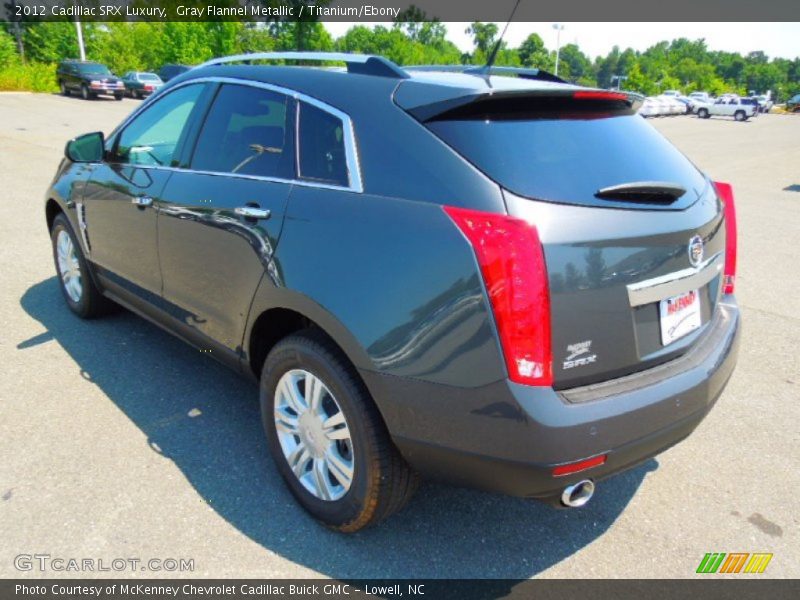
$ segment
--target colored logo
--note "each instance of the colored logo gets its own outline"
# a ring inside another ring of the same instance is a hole
[[[770,553],[706,553],[696,570],[697,573],[707,574],[722,573],[747,573],[758,574],[763,573],[774,555]]]
[[[692,266],[698,266],[702,261],[704,253],[704,243],[702,237],[696,235],[689,240],[688,249],[689,260]]]

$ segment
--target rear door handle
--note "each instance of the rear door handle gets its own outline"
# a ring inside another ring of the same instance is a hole
[[[271,217],[271,212],[269,209],[265,209],[249,206],[245,206],[241,207],[238,207],[234,209],[235,214],[239,216],[251,219],[267,219]]]
[[[152,197],[148,196],[139,196],[131,198],[132,203],[138,207],[143,208],[147,207],[152,205],[153,201]]]

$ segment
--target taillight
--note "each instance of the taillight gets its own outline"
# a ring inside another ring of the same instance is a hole
[[[723,294],[730,294],[734,293],[737,257],[737,230],[735,206],[732,187],[729,183],[714,182],[717,192],[723,203],[726,232],[726,247],[724,271],[723,290]]]
[[[526,385],[552,386],[552,365],[549,292],[546,266],[543,251],[536,228],[525,221],[508,216],[467,209],[444,206],[445,211],[470,242],[477,258],[493,311],[509,376],[512,381]]]

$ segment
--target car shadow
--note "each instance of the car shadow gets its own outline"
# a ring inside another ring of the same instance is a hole
[[[234,527],[265,548],[296,563],[335,578],[362,578],[425,577],[526,579],[560,562],[604,534],[625,508],[648,472],[658,468],[655,459],[599,485],[596,497],[584,509],[563,511],[532,501],[424,483],[407,509],[379,526],[351,535],[336,534],[319,525],[295,504],[270,459],[260,423],[256,386],[146,321],[124,310],[94,321],[82,321],[70,313],[63,302],[55,276],[30,287],[20,300],[25,312],[45,327],[46,332],[16,343],[22,353],[52,339],[62,346],[75,362],[82,376],[97,385],[146,435],[150,449],[172,460],[203,500]]]

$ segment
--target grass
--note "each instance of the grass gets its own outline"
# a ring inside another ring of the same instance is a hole
[[[0,68],[0,91],[54,92],[58,90],[55,75],[56,65],[46,63],[12,63]]]

